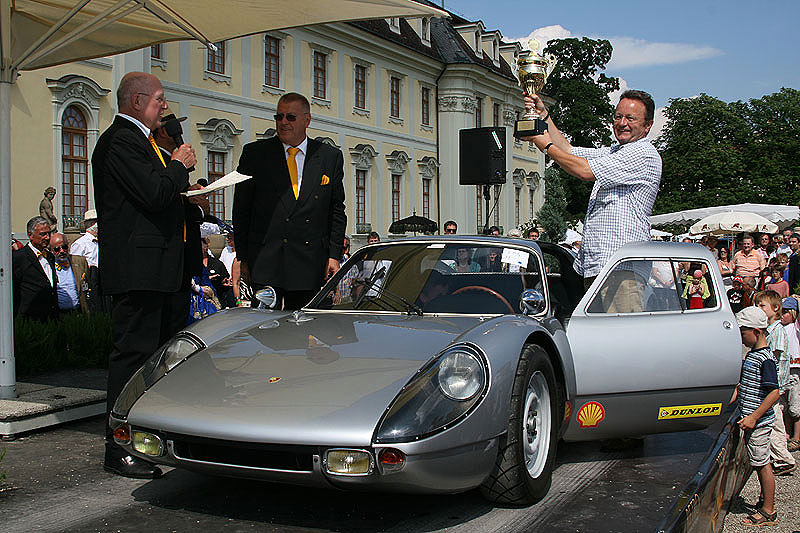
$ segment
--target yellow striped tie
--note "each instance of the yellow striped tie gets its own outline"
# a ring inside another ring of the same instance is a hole
[[[166,164],[159,148],[152,134],[151,133],[148,137],[149,141],[159,158],[163,165],[166,167]]]
[[[299,148],[295,147],[289,147],[288,150],[289,156],[287,160],[287,163],[292,185],[294,196],[296,200],[299,194],[298,179],[298,170],[295,157],[300,150]]]

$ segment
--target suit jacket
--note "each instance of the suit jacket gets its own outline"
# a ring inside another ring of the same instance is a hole
[[[95,203],[98,214],[100,278],[104,295],[108,295],[137,290],[172,292],[180,290],[184,275],[184,211],[179,194],[188,187],[188,170],[178,161],[168,161],[165,167],[150,143],[137,126],[128,120],[118,116],[111,125],[99,138],[92,157]]]
[[[56,288],[57,278],[52,254],[47,253],[47,259],[51,266],[53,274],[53,282],[50,281],[42,268],[36,255],[27,245],[20,249],[12,251],[13,293],[13,304],[14,316],[22,316],[44,321],[50,319],[57,318],[59,312]]]
[[[248,264],[252,283],[263,285],[270,285],[287,290],[312,290],[321,287],[329,258],[340,260],[346,223],[344,206],[343,167],[343,154],[335,148],[309,138],[298,199],[294,198],[283,145],[277,136],[245,145],[237,169],[241,174],[252,175],[252,179],[237,184],[234,196],[233,219],[237,258]]]

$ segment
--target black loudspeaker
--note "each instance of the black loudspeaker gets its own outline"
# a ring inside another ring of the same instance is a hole
[[[506,134],[505,127],[484,127],[459,130],[460,167],[459,180],[460,185],[479,185],[502,184],[506,182]]]

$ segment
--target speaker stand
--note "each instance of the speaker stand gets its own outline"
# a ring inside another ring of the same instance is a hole
[[[488,235],[489,231],[490,211],[490,191],[491,185],[486,184],[482,186],[483,188],[483,195],[485,202],[485,224],[483,230],[483,235]]]

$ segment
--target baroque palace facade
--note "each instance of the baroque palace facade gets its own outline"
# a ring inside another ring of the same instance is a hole
[[[61,230],[75,230],[94,203],[90,159],[97,137],[112,122],[116,109],[114,89],[126,71],[148,70],[162,80],[171,112],[189,118],[183,123],[184,139],[195,147],[199,162],[191,180],[205,175],[211,181],[235,169],[244,143],[275,134],[273,116],[280,95],[293,91],[306,95],[311,103],[312,120],[308,134],[342,149],[345,160],[345,184],[348,231],[359,244],[370,230],[386,236],[391,222],[415,213],[442,223],[452,218],[458,222],[460,233],[476,233],[483,225],[486,210],[478,186],[459,186],[459,129],[483,126],[506,126],[507,183],[493,188],[492,204],[500,197],[489,221],[507,230],[535,217],[544,200],[544,158],[531,144],[516,142],[511,135],[515,118],[523,110],[520,89],[514,74],[519,43],[505,43],[499,31],[487,31],[481,21],[469,21],[454,15],[451,19],[391,19],[312,26],[264,33],[219,43],[215,53],[192,41],[169,43],[120,55],[23,73],[12,89],[12,227],[16,238],[26,239],[25,222],[36,213],[45,188],[56,187],[55,210]],[[228,189],[212,194],[212,213],[225,220],[231,217],[233,191]]]

